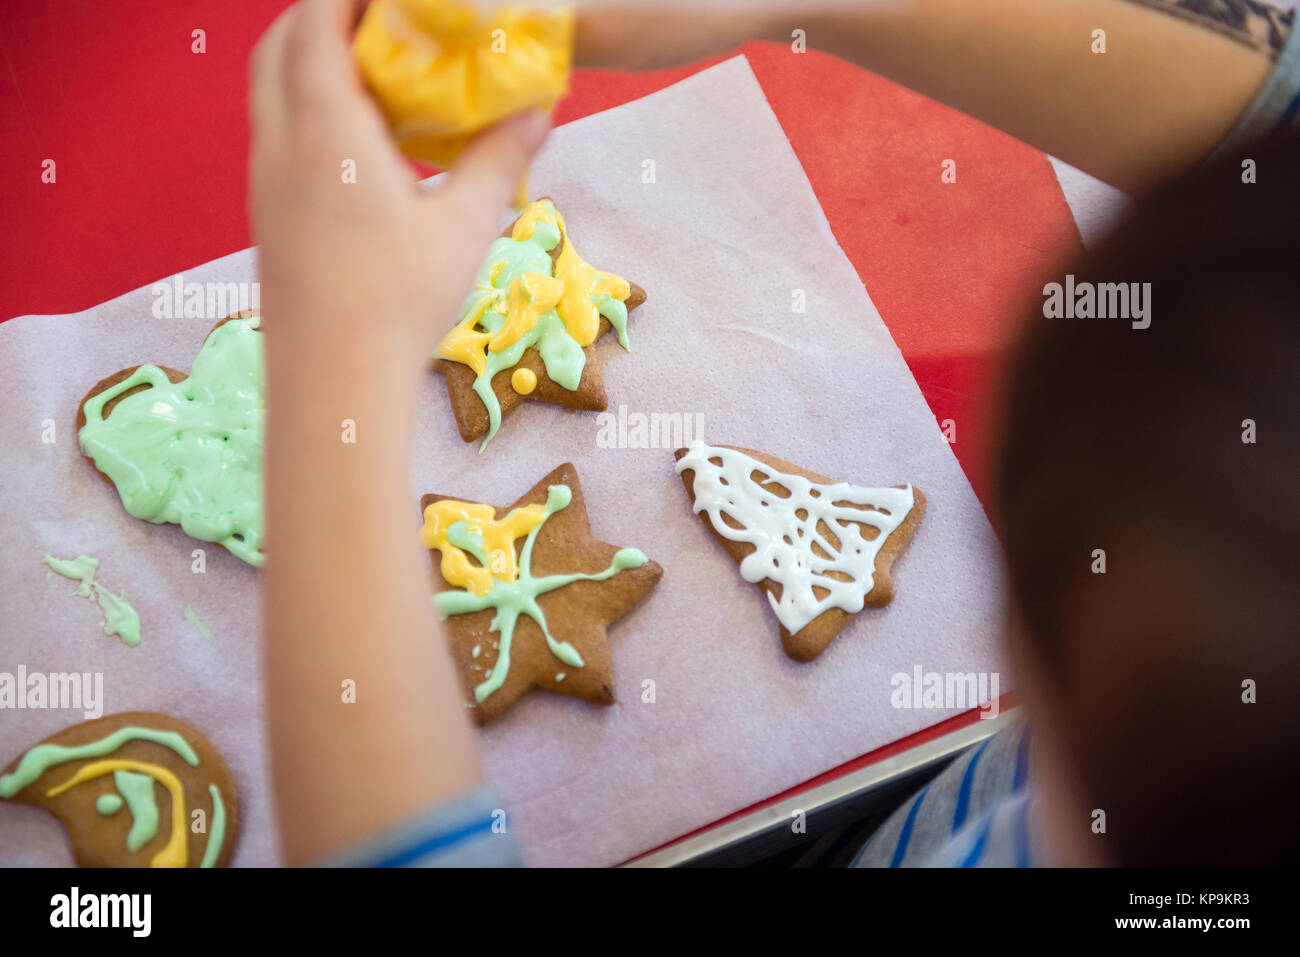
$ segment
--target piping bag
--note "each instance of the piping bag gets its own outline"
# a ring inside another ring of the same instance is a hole
[[[478,133],[514,114],[535,107],[549,112],[567,91],[573,51],[574,13],[572,6],[479,5],[468,0],[374,0],[365,11],[352,43],[352,52],[367,85],[378,102],[403,153],[445,169]],[[515,194],[514,205],[521,210],[529,201],[526,173]]]

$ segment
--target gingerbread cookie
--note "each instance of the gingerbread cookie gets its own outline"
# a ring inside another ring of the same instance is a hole
[[[158,713],[130,712],[87,721],[54,734],[9,763],[0,777],[0,797],[43,807],[60,820],[68,835],[77,865],[89,867],[216,867],[228,862],[238,828],[238,807],[233,780],[223,760],[207,739],[186,723]]]
[[[265,405],[265,384],[262,335],[258,316],[243,311],[216,324],[195,357],[191,375],[155,365],[141,365],[122,370],[96,383],[79,405],[77,420],[79,444],[100,475],[116,487],[129,514],[153,523],[174,522],[195,539],[219,543],[244,561],[260,566],[264,561],[261,486]]]
[[[509,229],[493,243],[458,320],[436,351],[435,365],[444,375],[461,438],[468,443],[483,437],[482,449],[495,435],[503,419],[528,398],[572,409],[602,412],[607,406],[607,399],[593,343],[612,329],[625,350],[630,350],[627,328],[628,314],[646,300],[645,292],[637,284],[593,268],[578,255],[568,235],[564,220],[548,197],[529,204]]]
[[[498,717],[534,686],[606,706],[614,702],[612,658],[606,628],[636,605],[662,577],[662,568],[635,548],[619,548],[591,538],[582,490],[573,465],[567,463],[554,470],[506,510],[437,494],[423,496],[421,539],[430,550],[436,566],[434,603],[445,620],[446,633],[476,720],[480,725]]]
[[[884,606],[893,599],[892,564],[913,535],[925,510],[925,495],[911,485],[887,488],[865,488],[836,481],[760,452],[729,446],[711,446],[697,440],[687,449],[676,449],[677,467],[697,513],[738,564],[744,580],[759,584],[779,621],[784,651],[798,662],[818,657],[857,612],[868,606]]]

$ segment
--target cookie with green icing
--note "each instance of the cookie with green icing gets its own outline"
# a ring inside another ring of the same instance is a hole
[[[533,687],[603,705],[615,703],[614,670],[607,629],[640,602],[662,578],[662,568],[637,549],[608,544],[592,537],[581,485],[572,463],[555,469],[507,509],[448,495],[423,496],[421,536],[434,561],[433,596],[475,720],[481,724],[500,716]]]
[[[80,447],[102,477],[116,488],[121,502],[131,515],[153,523],[175,523],[194,538],[221,545],[253,566],[263,564],[262,475],[265,410],[265,381],[262,335],[258,316],[244,311],[221,321],[212,329],[196,357],[190,375],[158,365],[130,366],[100,381],[87,394],[78,408],[77,425]]]
[[[203,735],[183,721],[159,713],[127,712],[81,723],[60,731],[15,757],[0,774],[0,798],[42,807],[55,815],[67,832],[76,864],[88,867],[221,867],[228,861],[238,831],[239,809],[233,778],[219,753]]]
[[[575,410],[603,411],[608,403],[595,343],[612,330],[624,350],[631,351],[627,317],[646,301],[646,291],[637,284],[591,266],[576,252],[563,218],[548,196],[528,204],[514,223],[492,243],[457,320],[436,351],[432,366],[444,374],[453,413],[463,441],[483,440],[481,449],[495,436],[503,420],[527,399]]]

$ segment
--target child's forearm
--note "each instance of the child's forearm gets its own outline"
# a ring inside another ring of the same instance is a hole
[[[276,347],[273,313],[268,349],[269,408],[266,469],[268,541],[263,608],[269,712],[277,799],[285,851],[290,863],[310,863],[396,825],[479,783],[480,774],[469,724],[429,597],[427,555],[417,544],[418,510],[410,482],[410,426],[416,390],[407,356],[386,355],[383,343],[317,340],[289,355]]]
[[[1133,0],[1075,0],[1064,4],[1035,0],[881,0],[853,5],[768,4],[735,13],[696,12],[685,8],[671,16],[657,8],[597,7],[580,12],[576,53],[580,66],[661,66],[731,49],[750,36],[790,42],[793,30],[805,31],[807,45],[834,53],[996,126],[1121,188],[1136,192],[1201,160],[1226,135],[1266,78],[1272,63],[1267,53],[1233,40],[1209,26]],[[1094,30],[1105,30],[1105,52],[1094,52]]]
[[[378,111],[359,82],[347,45],[361,0],[304,0],[284,12],[257,44],[251,78],[250,208],[259,244],[268,387],[265,481],[267,560],[263,582],[263,621],[271,753],[282,842],[290,863],[310,863],[392,829],[480,781],[476,744],[430,598],[430,557],[419,546],[419,503],[411,484],[411,432],[416,396],[439,338],[463,299],[507,201],[547,131],[546,116],[535,113],[515,118],[479,135],[435,189],[417,188]]]

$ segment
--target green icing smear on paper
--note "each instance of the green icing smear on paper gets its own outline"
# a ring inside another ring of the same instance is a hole
[[[489,677],[475,688],[475,699],[480,703],[504,684],[510,667],[510,651],[515,625],[521,615],[531,618],[539,625],[553,654],[570,667],[584,667],[584,662],[576,649],[568,642],[558,642],[553,638],[537,600],[544,594],[579,580],[600,581],[607,580],[620,571],[645,565],[649,559],[635,547],[618,550],[607,570],[593,574],[577,573],[534,577],[531,572],[531,554],[536,539],[549,517],[571,504],[572,492],[566,485],[551,485],[548,490],[544,519],[527,536],[520,555],[518,580],[511,582],[495,581],[488,595],[478,596],[466,590],[454,589],[433,596],[434,604],[443,616],[471,613],[492,607],[496,612],[490,627],[501,634],[497,657]],[[467,541],[465,522],[457,522],[448,528],[448,539]]]
[[[86,423],[78,434],[82,450],[115,485],[126,510],[134,517],[157,523],[175,523],[194,538],[220,544],[251,565],[263,565],[262,469],[265,405],[264,356],[258,317],[228,321],[212,332],[196,356],[190,377],[174,385],[162,369],[149,364],[85,402]],[[102,411],[109,401],[142,384],[150,387],[120,400],[105,418]]]
[[[555,266],[549,253],[562,240],[559,225],[538,219],[529,238],[520,241],[507,236],[494,240],[477,274],[473,289],[462,308],[458,324],[476,325],[490,336],[496,336],[509,319],[492,308],[504,300],[513,282],[529,273],[540,273],[553,278]],[[484,404],[489,416],[489,431],[480,446],[481,453],[498,431],[501,421],[501,407],[492,387],[492,379],[500,372],[518,365],[528,348],[536,347],[550,379],[569,391],[577,391],[584,370],[586,357],[582,346],[573,338],[556,309],[541,314],[536,324],[507,349],[487,353],[485,371],[477,377],[472,388]],[[625,303],[607,294],[592,297],[599,313],[611,323],[623,348],[630,352],[627,330],[628,316]]]
[[[98,604],[104,616],[104,633],[109,636],[118,635],[127,646],[139,645],[140,640],[140,625],[138,613],[123,595],[115,595],[93,579],[101,563],[96,559],[85,555],[72,559],[59,559],[47,554],[41,559],[52,571],[64,577],[81,581],[80,587],[70,597],[83,597]]]
[[[184,612],[184,617],[193,624],[202,636],[210,640],[213,638],[212,632],[203,620],[190,604],[186,604]]]

